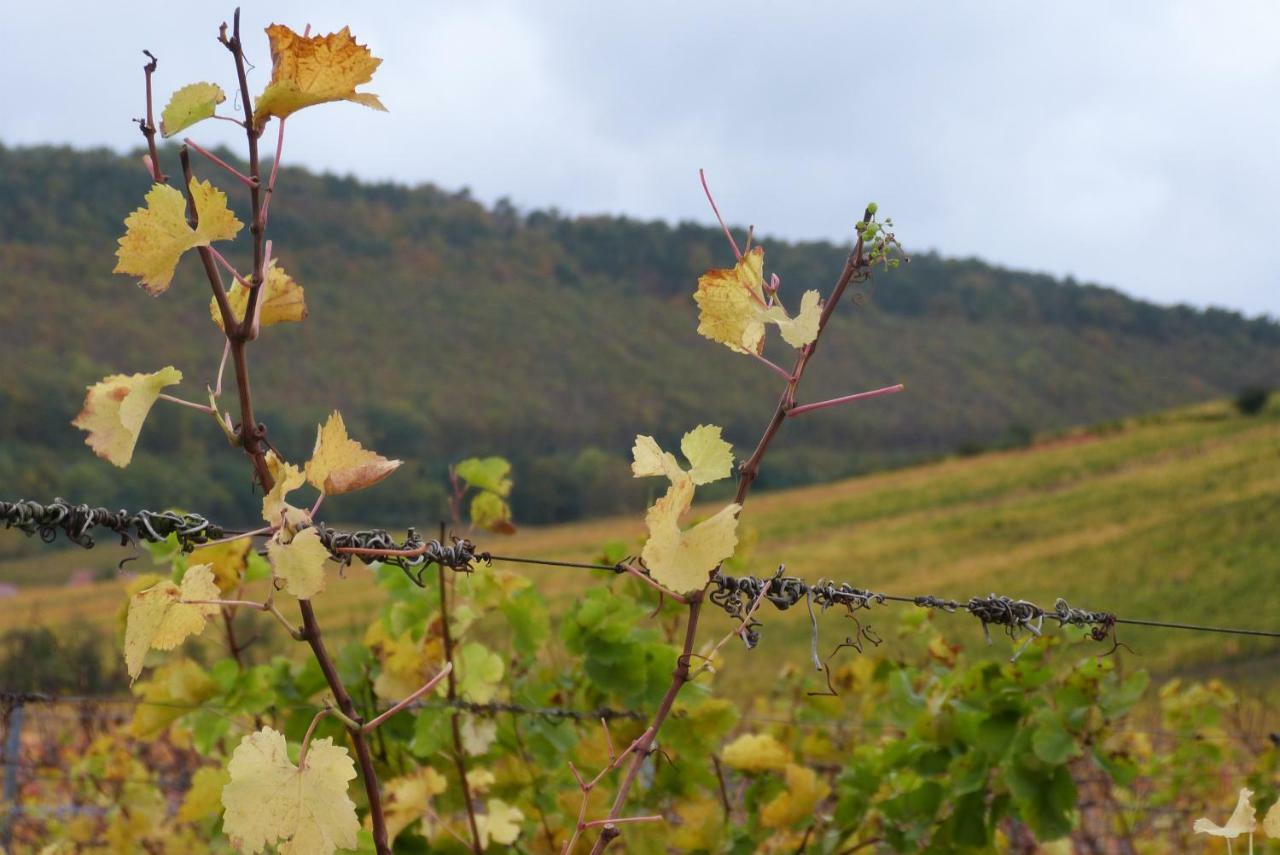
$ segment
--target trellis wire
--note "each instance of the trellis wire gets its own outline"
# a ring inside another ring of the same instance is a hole
[[[758,644],[760,622],[748,614],[751,605],[761,596],[779,610],[792,608],[803,600],[809,609],[842,606],[849,614],[893,601],[948,613],[966,612],[979,619],[990,641],[989,627],[1000,626],[1010,638],[1041,635],[1045,620],[1064,626],[1087,627],[1093,640],[1112,639],[1115,646],[1115,626],[1129,625],[1280,639],[1278,631],[1120,617],[1110,611],[1094,611],[1071,606],[1064,598],[1057,598],[1052,610],[1027,600],[994,594],[962,601],[931,595],[893,595],[857,587],[849,583],[824,580],[811,584],[796,576],[787,576],[783,565],[771,577],[733,576],[717,570],[711,577],[710,602],[745,624],[741,635],[749,648]],[[103,527],[119,535],[123,543],[162,542],[172,535],[185,551],[239,532],[218,526],[198,514],[148,511],[112,511],[57,499],[48,504],[25,500],[0,502],[0,521],[51,544],[60,531],[75,544],[89,549],[96,545],[90,529]],[[411,527],[402,541],[383,528],[344,532],[316,522],[315,528],[334,559],[345,565],[357,556],[365,564],[382,563],[398,567],[420,587],[424,570],[433,565],[469,573],[477,565],[500,561],[624,573],[626,562],[607,564],[500,555],[478,551],[471,541],[456,537],[447,545],[438,540],[424,541]],[[856,634],[843,645],[861,649],[862,640],[880,643],[860,622]],[[351,549],[413,552],[417,555],[383,556],[354,555],[337,551]],[[815,634],[814,661],[822,669],[817,655]]]

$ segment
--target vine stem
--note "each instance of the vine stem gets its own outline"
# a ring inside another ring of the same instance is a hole
[[[152,77],[158,65],[158,59],[149,51],[143,50],[149,61],[144,65],[146,108],[146,115],[145,120],[138,123],[147,143],[149,154],[148,158],[149,170],[154,181],[161,184],[168,184],[168,177],[161,171],[155,138],[156,134],[156,128],[154,120]]]
[[[245,343],[252,340],[264,273],[266,252],[261,204],[261,180],[258,151],[259,130],[254,124],[240,29],[240,10],[236,8],[230,37],[225,22],[220,29],[219,40],[233,56],[245,118],[244,124],[249,156],[249,190],[252,212],[250,226],[254,261],[247,306],[242,321],[235,318],[214,254],[206,247],[199,247],[199,254],[224,323],[227,346],[233,363],[241,416],[238,434],[241,446],[251,462],[257,482],[268,491],[274,484],[263,445],[266,430],[255,419]],[[377,774],[369,744],[362,727],[363,721],[328,652],[312,604],[306,599],[298,601],[303,623],[295,636],[309,645],[345,721],[349,737],[354,748],[367,798],[373,841],[378,855],[391,855]],[[190,190],[191,176],[190,156],[185,145],[180,151],[184,174],[188,222],[194,229],[198,215]]]
[[[751,457],[741,465],[739,481],[734,502],[741,507],[758,475],[760,465],[778,431],[790,412],[796,408],[795,399],[797,388],[821,337],[835,309],[848,286],[868,266],[863,254],[864,242],[860,234],[823,308],[814,340],[802,348],[794,367],[788,376],[775,411]],[[626,775],[622,781],[607,819],[599,824],[602,830],[591,851],[591,855],[600,855],[621,833],[617,819],[659,729],[669,714],[676,697],[690,677],[689,661],[695,640],[699,613],[706,588],[689,597],[689,614],[683,650],[678,660],[671,683],[649,727],[633,745],[634,756]],[[700,178],[709,201],[723,227],[723,221],[707,186],[704,173],[700,169]],[[741,254],[726,226],[725,232],[739,259]],[[862,220],[869,223],[873,212],[867,209]],[[837,401],[822,402],[821,407],[834,406]]]
[[[592,855],[599,855],[621,833],[617,822],[631,789],[651,749],[658,732],[670,713],[677,695],[690,678],[690,660],[693,650],[702,602],[702,593],[698,592],[691,598],[682,651],[678,658],[671,682],[649,726],[631,747],[631,762],[617,792],[608,816],[604,820],[590,823],[590,827],[601,826],[602,830],[591,851]]]
[[[455,710],[451,715],[451,729],[454,748],[453,754],[472,838],[472,851],[478,855],[483,853],[470,785],[468,781],[462,739],[459,722],[459,713]],[[440,565],[438,571],[442,634],[442,639],[446,661],[453,663],[453,645],[449,617],[447,583],[444,566]],[[450,702],[455,701],[457,696],[456,678],[455,671],[451,668],[446,672],[447,680],[447,697]],[[442,524],[442,538],[444,537]]]
[[[774,438],[791,410],[796,409],[795,398],[797,388],[835,309],[848,286],[868,265],[863,255],[864,241],[860,235],[839,277],[826,301],[820,316],[817,334],[813,341],[803,347],[780,397],[774,413],[750,458],[740,466],[739,482],[734,501],[738,505],[743,505],[751,488],[758,476],[760,466]],[[864,214],[863,221],[869,222],[873,213],[868,209]]]

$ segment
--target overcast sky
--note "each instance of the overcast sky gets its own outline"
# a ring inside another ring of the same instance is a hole
[[[346,24],[384,60],[371,86],[392,112],[383,115],[349,103],[313,108],[290,120],[284,160],[336,172],[470,189],[484,201],[507,195],[518,207],[711,221],[695,172],[705,166],[725,216],[771,236],[846,239],[865,201],[876,200],[909,245],[1107,284],[1156,301],[1214,305],[1280,316],[1280,4],[1262,3],[733,2],[346,2],[247,3],[244,18],[255,95],[271,75],[263,26],[274,21],[327,33]],[[43,0],[7,7],[0,67],[8,94],[0,111],[0,140],[7,144],[50,142],[130,148],[141,141],[129,118],[141,114],[141,48],[158,54],[157,110],[179,85],[208,79],[232,91],[233,73],[215,34],[230,5]],[[209,121],[192,130],[201,142],[236,142],[233,125]]]

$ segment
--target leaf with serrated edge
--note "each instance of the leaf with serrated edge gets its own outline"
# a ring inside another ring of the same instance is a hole
[[[220,595],[210,565],[195,565],[186,570],[180,587],[171,581],[164,581],[131,596],[127,613],[124,652],[127,669],[132,681],[137,679],[142,669],[146,654],[150,649],[169,650],[179,646],[189,635],[201,633],[205,625],[206,618],[218,614],[218,606],[186,604],[182,600],[203,600],[218,599]]]
[[[268,845],[278,842],[280,855],[329,855],[338,849],[355,849],[360,826],[354,804],[347,794],[348,782],[356,777],[355,765],[345,748],[334,745],[331,738],[315,739],[309,745],[303,769],[295,765],[289,758],[284,735],[268,727],[245,736],[235,750],[228,766],[230,781],[222,790],[223,830],[241,853],[258,853]]]
[[[208,182],[193,179],[189,186],[198,216],[198,225],[194,230],[187,224],[185,199],[179,189],[156,183],[146,197],[147,207],[134,210],[125,220],[126,234],[120,238],[116,254],[118,260],[113,272],[137,276],[142,286],[154,297],[168,289],[180,257],[189,250],[198,246],[209,246],[214,240],[228,240],[235,237],[242,225],[227,206],[226,195]]]
[[[349,438],[341,414],[335,410],[323,427],[318,427],[316,441],[311,460],[305,466],[307,481],[327,495],[335,495],[366,488],[388,476],[401,465],[401,460],[390,460],[372,451],[364,449],[359,443]]]
[[[322,592],[325,586],[325,565],[330,556],[328,549],[324,546],[316,529],[308,528],[296,534],[287,544],[275,538],[266,545],[274,576],[283,581],[287,592],[299,599],[309,599]]]
[[[282,323],[300,322],[308,316],[304,289],[273,260],[269,267],[264,292],[260,298],[259,326],[264,328]],[[250,292],[238,281],[234,281],[226,293],[235,320],[239,322],[243,320]],[[222,314],[216,298],[211,297],[209,306],[211,318],[220,330],[224,329]]]
[[[321,36],[302,36],[284,25],[274,24],[267,28],[273,65],[271,81],[256,101],[253,119],[255,126],[261,128],[269,117],[284,118],[303,108],[322,103],[347,100],[381,111],[387,111],[375,94],[355,92],[356,86],[369,82],[382,60],[373,56],[368,47],[359,44],[345,26],[341,31]]]
[[[691,505],[694,487],[687,475],[682,481],[672,484],[665,495],[650,508],[646,516],[646,522],[650,535],[642,550],[641,556],[652,577],[667,589],[679,593],[700,590],[706,586],[711,572],[724,560],[732,556],[737,540],[737,514],[741,506],[730,503],[710,518],[685,531],[680,530],[678,519]]]
[[[732,446],[721,438],[722,428],[714,425],[700,425],[684,435],[681,442],[681,451],[691,465],[688,475],[696,486],[727,478],[732,473],[733,459]]]
[[[163,388],[181,382],[182,373],[171,366],[149,374],[111,375],[88,388],[83,408],[71,424],[89,433],[85,441],[98,456],[121,468],[129,465],[143,424]]]
[[[225,93],[218,85],[206,82],[200,82],[187,85],[174,92],[162,113],[160,128],[163,137],[167,138],[203,120],[213,116],[217,105],[225,102]]]

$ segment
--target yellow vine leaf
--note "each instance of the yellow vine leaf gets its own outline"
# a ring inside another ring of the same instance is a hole
[[[467,782],[469,787],[473,793],[484,794],[488,792],[496,782],[496,777],[493,772],[487,769],[479,769],[473,768],[467,770],[466,775]]]
[[[318,427],[316,441],[311,460],[305,466],[306,479],[317,489],[328,495],[335,495],[366,488],[388,476],[400,466],[402,461],[388,459],[372,451],[364,449],[359,443],[349,438],[342,416],[335,410],[323,427]]]
[[[518,809],[497,798],[487,800],[487,814],[476,814],[475,820],[482,848],[486,848],[492,843],[509,846],[515,842],[520,832],[520,823],[524,818],[523,813]]]
[[[660,584],[672,591],[683,593],[704,588],[712,571],[723,561],[732,556],[737,540],[737,514],[742,506],[731,503],[709,518],[686,530],[680,528],[678,518],[692,505],[693,481],[687,480],[672,485],[665,495],[649,509],[645,519],[650,535],[643,548],[641,556],[652,577]]]
[[[179,189],[156,183],[146,197],[147,207],[137,209],[125,219],[126,233],[120,240],[116,254],[119,261],[113,271],[138,277],[142,286],[153,296],[167,291],[181,255],[194,247],[210,245],[214,240],[228,240],[235,237],[242,225],[227,206],[226,195],[208,182],[192,180],[189,186],[198,216],[198,225],[194,230],[187,224],[185,199]]]
[[[722,428],[714,425],[700,425],[685,434],[681,441],[681,451],[692,466],[687,474],[695,485],[710,483],[727,477],[732,473],[733,457],[731,445],[721,438]]]
[[[192,775],[192,782],[178,810],[177,819],[181,822],[195,823],[217,815],[221,808],[221,792],[230,779],[227,771],[221,767],[209,766],[202,766]]]
[[[347,28],[324,36],[302,36],[284,25],[274,24],[267,28],[273,65],[271,81],[256,101],[253,119],[255,126],[261,128],[269,117],[284,118],[303,108],[322,103],[347,100],[381,111],[387,110],[375,94],[356,92],[356,87],[370,81],[382,60],[373,56],[368,47],[358,43]]]
[[[323,591],[325,584],[325,565],[330,556],[315,528],[307,528],[297,534],[286,544],[275,538],[267,544],[267,552],[274,576],[284,582],[285,590],[299,599],[309,599]]]
[[[770,734],[743,734],[725,747],[722,752],[722,759],[725,764],[740,771],[755,772],[769,770],[783,770],[792,760],[791,751]]]
[[[145,701],[136,706],[129,730],[130,735],[144,740],[154,738],[168,729],[169,725],[216,693],[218,686],[199,664],[184,658],[166,663],[155,669],[150,678],[136,683],[132,688],[133,694]]]
[[[338,849],[355,849],[360,825],[354,804],[347,794],[348,782],[357,776],[354,764],[346,749],[335,745],[330,737],[311,741],[302,769],[290,760],[284,735],[267,726],[244,737],[234,751],[228,766],[230,780],[222,790],[223,830],[241,853],[258,853],[270,844],[279,843],[280,855],[328,855]]]
[[[224,595],[236,590],[247,567],[248,555],[253,543],[248,537],[239,539],[200,547],[191,552],[187,558],[188,564],[207,564],[211,566],[219,590]]]
[[[1268,811],[1264,818],[1263,825],[1264,830],[1269,837],[1276,838],[1280,838],[1280,800],[1278,800]]]
[[[680,448],[692,467],[686,472],[672,454],[663,451],[652,437],[638,435],[633,450],[632,474],[638,477],[665,475],[671,482],[670,489],[647,511],[646,520],[650,535],[642,551],[641,557],[653,578],[668,589],[680,593],[703,588],[711,571],[724,560],[732,556],[737,543],[738,504],[728,505],[712,517],[687,530],[680,529],[679,519],[692,505],[695,486],[726,478],[732,472],[733,458],[731,446],[721,438],[721,428],[713,425],[700,425],[683,436]]]
[[[309,315],[305,300],[304,289],[273,260],[269,267],[260,306],[259,323],[262,328],[281,323],[300,322]],[[234,281],[226,293],[236,322],[243,321],[250,292],[238,281]],[[211,297],[209,306],[212,319],[219,329],[225,331],[222,315],[216,298]]]
[[[1243,787],[1239,792],[1237,804],[1235,809],[1225,826],[1220,826],[1206,818],[1200,818],[1196,820],[1193,826],[1194,833],[1203,833],[1219,837],[1233,839],[1247,833],[1252,834],[1256,827],[1255,810],[1251,803],[1252,791]]]
[[[187,568],[180,587],[171,581],[163,581],[132,596],[128,608],[124,648],[126,664],[132,683],[141,672],[146,653],[151,649],[168,650],[175,648],[189,636],[202,632],[207,617],[217,614],[219,606],[187,604],[181,600],[197,600],[218,599],[219,593],[210,565],[196,565]]]
[[[179,383],[182,378],[182,373],[171,365],[156,372],[147,374],[111,375],[88,388],[83,408],[72,422],[74,426],[89,433],[85,441],[98,456],[121,468],[129,464],[143,424],[163,388]]]
[[[703,797],[695,799],[688,799],[678,802],[675,809],[680,821],[672,834],[671,843],[681,851],[715,851],[724,833],[725,824],[722,817],[722,807],[720,802],[711,798]]]
[[[167,138],[203,120],[213,116],[217,105],[225,102],[225,93],[218,85],[206,82],[199,82],[187,85],[174,92],[162,113],[160,128],[163,137]]]
[[[307,513],[289,504],[284,500],[287,494],[305,483],[306,478],[302,470],[284,461],[273,452],[267,452],[267,466],[273,480],[273,486],[263,499],[262,512],[264,520],[272,526],[283,525],[287,528],[296,528],[310,519]]]
[[[766,318],[778,326],[783,339],[793,347],[799,349],[815,340],[818,334],[822,308],[819,292],[810,289],[803,294],[800,309],[795,318],[789,317],[781,306],[775,304],[767,310]]]
[[[492,719],[482,720],[469,716],[463,724],[460,730],[463,747],[465,752],[470,755],[477,756],[485,754],[496,739],[497,733],[497,724]]]
[[[806,818],[812,820],[814,810],[818,803],[829,794],[830,788],[824,781],[820,781],[814,769],[789,763],[785,770],[786,788],[762,807],[760,816],[761,824],[768,828],[783,828]]]
[[[384,814],[387,828],[388,842],[393,844],[396,837],[408,826],[426,817],[433,797],[442,794],[447,788],[446,779],[432,767],[425,767],[411,774],[390,780],[385,784]]]
[[[694,298],[700,309],[698,333],[741,353],[761,353],[766,323],[777,323],[786,342],[797,349],[816,339],[821,311],[820,296],[817,291],[808,291],[803,295],[801,309],[796,318],[791,318],[780,305],[767,306],[763,275],[764,248],[757,246],[745,253],[733,268],[709,270],[700,277]]]

